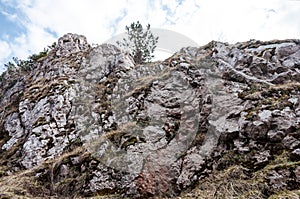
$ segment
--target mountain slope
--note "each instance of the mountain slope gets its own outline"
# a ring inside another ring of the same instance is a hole
[[[123,198],[174,197],[180,195],[184,198],[262,198],[282,196],[295,197],[299,196],[300,170],[300,117],[299,95],[300,89],[300,40],[273,41],[263,42],[255,40],[231,45],[218,42],[212,42],[200,48],[187,47],[165,60],[141,65],[136,65],[130,56],[121,52],[117,47],[107,44],[91,47],[84,36],[73,34],[67,34],[58,40],[58,45],[49,52],[47,56],[38,60],[30,71],[15,69],[9,71],[1,78],[0,123],[0,145],[1,165],[0,192],[3,197],[101,197]]]

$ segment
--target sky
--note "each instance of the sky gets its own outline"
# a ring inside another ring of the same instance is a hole
[[[3,65],[15,57],[25,59],[30,55],[41,51],[67,33],[74,33],[85,35],[90,44],[100,44],[121,33],[125,32],[125,26],[139,20],[144,25],[149,24],[154,28],[165,29],[177,32],[191,39],[201,46],[213,40],[231,43],[246,41],[253,39],[263,40],[282,39],[300,39],[300,0],[104,0],[0,0],[0,74],[4,69]]]

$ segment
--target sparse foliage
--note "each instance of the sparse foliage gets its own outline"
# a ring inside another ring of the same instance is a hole
[[[135,22],[137,23],[133,23],[129,26],[126,26],[127,36],[128,34],[128,39],[124,38],[122,42],[118,41],[117,43],[120,47],[126,51],[128,51],[133,57],[134,61],[138,64],[149,62],[151,61],[151,60],[154,56],[153,54],[156,47],[156,45],[158,41],[158,37],[155,37],[150,30],[150,24],[147,25],[145,31],[139,21]]]
[[[50,50],[54,49],[56,46],[57,45],[55,41],[54,43],[46,48],[42,49],[44,50],[40,52],[39,53],[30,55],[27,59],[23,60],[18,58],[19,57],[13,57],[12,60],[5,64],[4,63],[4,67],[7,69],[1,74],[0,75],[0,84],[1,84],[9,79],[9,76],[17,76],[32,70],[34,66],[35,63],[40,59],[47,56]]]
[[[47,56],[48,52],[56,47],[56,42],[54,42],[54,43],[46,48],[42,49],[44,50],[42,51],[37,54],[33,54],[28,57],[27,60],[23,60],[18,58],[19,57],[13,57],[12,60],[5,64],[4,63],[4,67],[6,67],[7,71],[12,71],[17,68],[18,68],[25,71],[29,71],[33,69],[33,67],[34,63],[38,61],[40,58],[45,57]]]

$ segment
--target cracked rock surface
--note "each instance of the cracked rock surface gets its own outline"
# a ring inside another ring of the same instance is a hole
[[[91,47],[84,36],[73,34],[66,34],[58,40],[57,46],[49,52],[47,56],[38,60],[30,71],[12,70],[3,75],[0,84],[1,91],[0,96],[0,195],[4,197],[50,197],[54,198],[75,197],[138,198],[164,197],[173,198],[179,196],[183,198],[265,198],[282,193],[293,195],[299,193],[300,141],[300,107],[299,103],[300,89],[300,40],[277,40],[264,42],[254,40],[233,44],[213,42],[199,48],[189,47],[183,48],[168,59],[151,63],[136,65],[132,58],[113,45],[105,44]]]

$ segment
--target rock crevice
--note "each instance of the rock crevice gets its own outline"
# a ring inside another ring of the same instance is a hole
[[[249,196],[268,197],[287,190],[292,194],[299,192],[300,130],[300,109],[299,105],[300,81],[299,65],[300,61],[300,40],[288,40],[263,42],[252,40],[247,42],[232,44],[213,42],[199,48],[190,47],[184,48],[166,60],[139,65],[135,65],[132,58],[113,45],[107,44],[91,47],[84,36],[73,34],[67,34],[58,40],[58,45],[44,58],[37,61],[31,71],[15,71],[6,74],[0,83],[2,92],[0,100],[0,153],[1,157],[0,174],[0,192],[9,198],[13,192],[30,197],[87,197],[101,195],[117,198],[129,197],[136,198],[189,196],[212,198],[220,196],[229,197]],[[236,182],[235,186],[227,187],[232,180]],[[215,190],[208,194],[207,189]],[[242,177],[237,180],[236,173]]]

